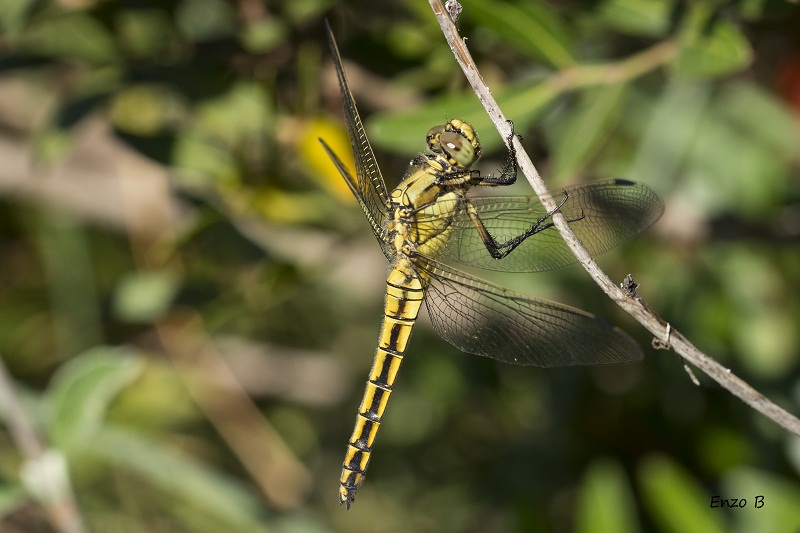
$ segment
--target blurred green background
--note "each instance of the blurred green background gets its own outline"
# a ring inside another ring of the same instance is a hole
[[[416,329],[378,440],[366,483],[349,513],[337,505],[340,466],[377,340],[387,267],[362,214],[316,140],[323,136],[342,157],[349,155],[337,87],[324,35],[324,19],[331,20],[354,93],[389,186],[395,185],[430,127],[454,116],[473,122],[488,150],[480,167],[490,171],[504,161],[500,143],[453,59],[426,1],[338,2],[330,0],[183,0],[179,1],[3,0],[0,24],[0,351],[26,415],[56,458],[63,457],[85,529],[100,532],[503,532],[796,532],[800,526],[800,441],[697,372],[701,387],[693,384],[677,355],[651,350],[649,334],[607,301],[578,266],[538,275],[482,275],[524,291],[587,309],[620,324],[640,341],[648,356],[636,365],[546,370],[506,366],[460,353],[435,336],[424,318]],[[701,348],[792,413],[800,409],[800,6],[781,0],[710,1],[610,0],[595,1],[465,0],[459,25],[483,74],[552,189],[589,177],[623,177],[648,183],[664,197],[668,209],[654,229],[598,260],[614,280],[632,272],[650,306]],[[52,479],[38,477],[6,424],[0,434],[0,531],[54,532]],[[745,509],[711,508],[714,496],[747,499]],[[510,192],[530,194],[523,179]]]

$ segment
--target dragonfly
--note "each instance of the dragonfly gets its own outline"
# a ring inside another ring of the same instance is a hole
[[[439,336],[460,350],[510,364],[546,367],[624,363],[640,360],[644,355],[638,344],[625,332],[593,314],[558,303],[533,297],[487,282],[454,267],[450,263],[503,272],[536,272],[567,266],[576,260],[553,225],[552,217],[535,196],[472,197],[467,194],[473,187],[510,185],[516,180],[517,168],[511,133],[507,161],[497,174],[484,175],[471,167],[483,154],[477,135],[468,123],[457,118],[430,129],[426,137],[428,150],[414,158],[398,187],[388,191],[351,93],[333,33],[327,24],[327,35],[343,101],[344,118],[355,162],[355,177],[322,138],[320,142],[356,198],[390,266],[386,287],[384,313],[374,360],[343,463],[338,500],[349,509],[364,479],[379,429],[418,314],[424,301],[433,327]],[[644,231],[660,217],[665,206],[657,194],[645,185],[622,179],[614,179],[566,187],[556,210],[564,215],[591,255],[601,253]]]

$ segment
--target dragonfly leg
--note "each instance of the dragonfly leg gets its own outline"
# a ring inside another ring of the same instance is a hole
[[[500,175],[496,176],[493,174],[486,176],[482,176],[476,171],[476,178],[479,178],[478,185],[487,186],[503,186],[515,183],[518,170],[516,155],[516,150],[513,144],[514,137],[522,137],[515,134],[513,121],[507,120],[511,129],[510,135],[506,138],[506,143],[508,147],[507,158],[500,171]]]
[[[469,215],[490,255],[496,259],[501,259],[509,255],[512,251],[529,237],[554,226],[552,219],[552,215],[560,211],[569,198],[569,194],[564,192],[563,198],[553,211],[540,218],[525,232],[503,243],[499,243],[489,232],[472,204],[467,203],[467,210]],[[578,221],[584,218],[583,214],[574,218],[566,220],[571,223]]]

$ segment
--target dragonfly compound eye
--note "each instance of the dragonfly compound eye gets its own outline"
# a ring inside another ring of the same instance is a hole
[[[428,132],[426,138],[427,143],[430,150],[437,153],[441,153],[442,149],[440,141],[440,136],[445,130],[445,126],[442,125],[431,128]]]
[[[459,133],[448,131],[443,133],[439,137],[439,142],[441,146],[441,151],[447,155],[453,164],[466,168],[472,165],[477,159],[475,147]]]

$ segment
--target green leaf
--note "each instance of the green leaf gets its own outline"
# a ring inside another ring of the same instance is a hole
[[[503,142],[476,96],[471,91],[457,95],[452,95],[432,101],[423,107],[401,113],[382,114],[377,112],[368,119],[366,127],[370,141],[384,150],[406,156],[410,156],[426,149],[424,136],[431,127],[444,122],[448,118],[460,118],[470,123],[477,130],[485,154],[501,147]],[[498,91],[495,95],[499,105],[508,116],[513,118],[516,130],[522,131],[536,120],[544,110],[560,93],[545,83],[532,84],[528,82],[523,85],[510,86]]]
[[[647,107],[636,111],[636,116],[622,123],[632,129],[626,132],[628,136],[638,139],[635,157],[626,174],[637,180],[646,180],[652,184],[665,184],[676,180],[684,170],[683,165],[695,141],[694,135],[707,110],[712,94],[712,90],[709,84],[680,78],[670,78],[662,89],[657,99],[651,104],[648,100]],[[641,130],[630,127],[636,119],[645,121]]]
[[[170,449],[139,434],[106,425],[89,443],[93,453],[119,465],[137,472],[145,480],[182,504],[169,506],[175,508],[185,508],[185,520],[206,521],[212,519],[218,522],[218,531],[260,532],[265,530],[259,525],[262,520],[260,506],[250,489],[234,482],[232,478],[220,474],[211,467],[194,460],[185,454]]]
[[[384,150],[408,157],[426,149],[425,140],[425,133],[433,126],[446,121],[448,117],[461,118],[469,122],[477,129],[474,118],[485,114],[481,105],[472,93],[463,93],[458,95],[450,95],[430,102],[423,107],[399,113],[377,113],[370,116],[366,121],[367,134],[372,144]]]
[[[677,75],[701,79],[715,78],[740,71],[751,63],[754,54],[748,41],[735,26],[724,20],[716,21],[709,34],[704,27],[711,14],[709,5],[695,2],[688,18],[687,28],[682,31],[679,43],[679,51],[671,64],[672,71]]]
[[[670,12],[673,2],[661,0],[608,0],[602,4],[598,14],[603,23],[612,28],[632,35],[653,36],[662,36],[668,26]]]
[[[767,144],[777,157],[800,162],[800,124],[790,108],[775,97],[773,93],[761,86],[747,82],[736,82],[726,86],[715,100],[715,107],[719,113],[731,122],[734,128]]]
[[[283,21],[273,18],[255,19],[250,23],[241,31],[240,40],[247,51],[253,53],[266,53],[271,51],[286,41],[288,37],[288,29],[286,25]]]
[[[196,130],[209,138],[223,141],[226,145],[239,148],[249,141],[263,141],[263,136],[266,128],[271,128],[274,121],[270,104],[264,90],[258,84],[246,82],[238,82],[232,86],[230,90],[219,97],[205,102],[198,107],[197,115]]]
[[[93,18],[80,12],[65,13],[61,12],[56,16],[48,16],[36,19],[20,38],[19,45],[23,50],[34,53],[59,58],[80,59],[96,65],[114,61],[118,56],[115,42],[108,29]]]
[[[161,316],[168,310],[179,287],[179,279],[170,272],[152,272],[150,273],[139,273],[127,276],[120,281],[117,287],[113,304],[114,314],[123,321],[149,323]]]
[[[133,84],[116,92],[113,97],[111,108],[111,119],[115,127],[119,130],[141,136],[148,136],[153,135],[168,128],[175,118],[181,114],[182,106],[179,96],[173,93],[168,87],[158,84]]]
[[[216,183],[237,183],[239,179],[237,168],[232,153],[221,146],[219,142],[193,131],[186,131],[178,135],[173,152],[173,165],[179,169],[179,173],[176,177],[182,187],[204,189]]]
[[[22,30],[23,30],[32,7],[36,2],[33,0],[4,0],[2,8],[0,11],[0,34],[4,34],[8,37],[13,35]]]
[[[659,531],[681,533],[723,533],[728,530],[721,513],[710,510],[711,496],[694,480],[675,463],[665,456],[653,456],[643,461],[638,470],[639,479],[644,495],[644,503],[659,527]]]
[[[80,223],[72,216],[53,210],[41,210],[36,216],[34,228],[37,234],[40,253],[47,271],[52,313],[56,317],[60,347],[63,353],[74,355],[100,343],[102,338],[102,314],[99,303],[99,297],[95,286],[94,267],[91,256],[91,246],[86,227]]]
[[[706,471],[715,474],[722,473],[737,465],[755,463],[758,454],[749,440],[739,432],[722,426],[709,426],[699,437],[697,456],[704,466]],[[714,307],[711,312],[713,312],[718,308]]]
[[[731,340],[749,372],[763,378],[778,379],[788,373],[796,362],[797,346],[797,323],[784,311],[792,304],[793,298],[787,295],[785,286],[781,281],[780,268],[764,254],[754,254],[752,243],[729,244],[722,253],[711,256],[718,259],[712,263],[719,273],[722,287],[735,313],[731,316],[730,329]],[[747,284],[736,280],[748,279]]]
[[[546,61],[550,66],[561,69],[575,63],[570,50],[570,39],[564,27],[556,14],[543,4],[532,2],[528,2],[521,5],[514,5],[504,2],[488,0],[472,0],[463,14],[482,26],[493,29],[498,35],[502,36],[503,42],[516,47],[523,52]]]
[[[175,21],[179,28],[192,39],[198,41],[211,40],[229,36],[234,33],[236,26],[236,15],[232,7],[221,0],[191,0],[178,3],[175,13]]]
[[[16,484],[12,485],[6,485],[0,486],[0,516],[7,517],[15,510],[21,507],[30,500],[30,495],[19,485]]]
[[[636,503],[622,467],[615,462],[608,460],[600,460],[592,464],[588,469],[581,487],[581,492],[577,507],[576,524],[575,532],[580,533],[635,533],[639,531],[636,513]]]
[[[726,87],[717,92],[710,106],[705,112],[694,133],[684,172],[684,179],[691,187],[688,191],[696,204],[711,214],[735,209],[740,215],[750,218],[764,216],[785,199],[789,185],[786,176],[800,159],[800,130],[789,112],[763,90],[750,84],[738,83]]]
[[[116,27],[121,46],[127,54],[143,58],[160,54],[166,53],[174,30],[168,12],[154,8],[150,9],[135,8],[121,10],[116,17]]]
[[[47,432],[49,440],[55,447],[66,450],[92,439],[102,424],[107,408],[119,391],[137,377],[142,367],[140,361],[131,353],[125,350],[99,346],[71,360],[59,368],[45,394],[44,401],[49,421]]]
[[[619,119],[626,91],[626,85],[610,85],[587,90],[583,93],[577,109],[569,113],[563,128],[555,141],[551,143],[553,147],[553,171],[556,181],[580,171],[597,152],[607,138]]]

